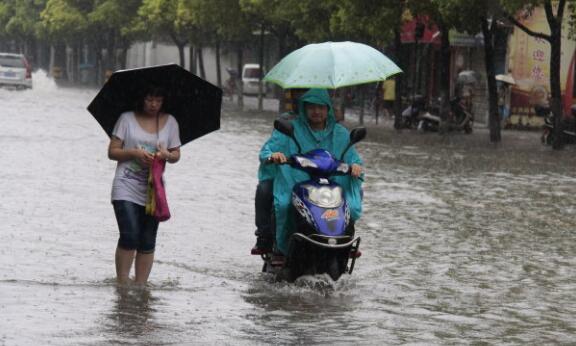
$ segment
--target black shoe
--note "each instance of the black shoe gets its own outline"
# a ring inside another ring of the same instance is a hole
[[[272,240],[268,238],[262,237],[257,237],[257,240],[255,245],[251,250],[251,254],[254,255],[259,255],[272,252]]]

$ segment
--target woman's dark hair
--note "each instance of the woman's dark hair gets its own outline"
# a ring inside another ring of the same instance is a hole
[[[166,93],[165,89],[160,86],[154,85],[149,85],[144,89],[135,106],[135,111],[140,112],[144,112],[144,102],[145,98],[149,96],[156,97],[162,97],[164,100],[160,111],[164,111],[166,102]]]

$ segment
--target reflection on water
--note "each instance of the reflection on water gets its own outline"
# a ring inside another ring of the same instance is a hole
[[[110,326],[113,331],[113,335],[117,335],[121,340],[141,337],[157,330],[159,326],[154,319],[154,314],[155,310],[153,306],[156,301],[151,292],[146,286],[124,285],[118,285],[115,292],[116,296],[115,303],[109,316]]]

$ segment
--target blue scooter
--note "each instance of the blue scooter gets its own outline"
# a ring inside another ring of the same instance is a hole
[[[291,212],[295,218],[295,228],[291,234],[286,258],[282,258],[271,253],[261,255],[264,262],[263,271],[275,273],[278,281],[292,282],[302,275],[313,275],[327,273],[335,282],[344,273],[352,273],[356,260],[361,254],[359,247],[361,238],[355,236],[354,224],[350,217],[350,211],[341,186],[329,179],[333,175],[348,175],[351,171],[350,165],[341,160],[348,149],[354,144],[365,138],[367,132],[365,128],[356,128],[350,132],[350,143],[339,160],[326,150],[318,149],[302,154],[295,154],[289,158],[286,164],[308,173],[312,179],[298,183],[294,186],[292,195]],[[294,140],[300,153],[301,148],[293,133],[293,127],[289,120],[275,120],[274,128]]]

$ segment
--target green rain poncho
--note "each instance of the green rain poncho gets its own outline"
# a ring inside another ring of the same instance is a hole
[[[298,116],[292,122],[294,129],[294,134],[300,145],[303,153],[319,148],[327,150],[339,159],[349,142],[349,132],[346,128],[335,121],[334,113],[330,98],[326,90],[322,89],[311,89],[300,97],[298,104]],[[311,179],[307,173],[294,169],[288,165],[277,165],[274,177],[274,202],[276,222],[276,246],[282,253],[287,254],[289,238],[291,234],[293,221],[289,216],[292,188],[296,183]],[[330,178],[343,187],[347,201],[350,207],[352,220],[357,220],[361,215],[362,210],[361,199],[361,188],[362,180],[348,176],[335,176]],[[294,140],[276,130],[260,150],[260,161],[264,162],[275,152],[282,152],[288,157],[299,152]],[[326,128],[323,130],[315,131],[309,126],[305,108],[305,103],[328,105],[328,114]],[[361,165],[362,161],[356,150],[352,146],[344,156],[344,161],[350,164],[356,163]]]

